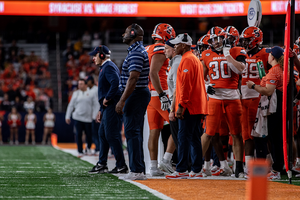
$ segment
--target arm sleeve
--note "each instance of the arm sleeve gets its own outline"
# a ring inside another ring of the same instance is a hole
[[[111,66],[107,66],[105,72],[105,76],[107,80],[110,84],[110,88],[105,98],[108,100],[112,99],[116,94],[118,92],[119,84],[119,78],[118,74],[115,69]]]
[[[181,69],[182,69],[180,73],[182,85],[179,87],[181,87],[180,91],[181,91],[179,102],[179,105],[180,103],[182,107],[186,108],[190,98],[192,86],[192,82],[194,78],[193,63],[189,60],[185,60],[183,64],[182,62]]]
[[[73,111],[75,107],[75,102],[78,95],[78,91],[74,91],[76,92],[73,92],[70,102],[68,105],[67,110],[65,117],[65,119],[70,119],[71,115],[71,114]]]

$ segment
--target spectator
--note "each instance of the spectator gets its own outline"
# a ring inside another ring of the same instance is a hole
[[[17,56],[18,56],[19,48],[16,43],[16,40],[12,40],[11,46],[9,47],[8,52],[9,57],[10,59],[13,54]],[[15,53],[12,53],[13,52]]]
[[[95,154],[99,153],[100,149],[99,144],[99,137],[98,133],[99,127],[99,123],[96,122],[96,119],[97,115],[95,115],[93,116],[92,127],[92,140],[96,147],[95,150]],[[89,76],[86,81],[87,81],[87,85],[89,89],[93,92],[93,93],[98,99],[98,88],[95,84],[95,79],[91,76]],[[97,108],[97,110],[100,110],[100,103]]]
[[[21,101],[19,96],[16,96],[14,101],[13,106],[14,107],[17,109],[17,112],[21,112],[24,111],[23,103]]]
[[[85,50],[90,51],[91,49],[91,36],[88,31],[85,31],[82,37],[82,46],[83,50]]]
[[[35,145],[35,131],[37,119],[35,114],[33,113],[33,109],[31,108],[28,109],[28,114],[25,115],[25,120],[26,132],[25,141],[25,145],[28,145],[29,141],[29,138],[31,134],[32,145]]]
[[[35,106],[35,102],[34,102],[32,97],[30,96],[28,96],[27,99],[28,100],[24,102],[24,109],[27,113],[29,110],[30,109],[34,110]]]
[[[7,93],[5,93],[4,96],[3,101],[1,103],[1,110],[10,111],[11,109],[12,104],[10,100],[9,102],[9,97]]]
[[[18,131],[21,124],[21,116],[17,111],[15,107],[12,107],[11,111],[12,112],[8,114],[8,120],[7,122],[10,128],[10,143],[12,146],[13,142],[14,140],[16,145],[20,144],[19,143],[18,138]]]
[[[12,79],[16,78],[17,74],[16,71],[15,71],[12,63],[7,63],[7,66],[4,71],[2,75],[2,78],[5,79]]]
[[[92,144],[91,125],[92,119],[95,114],[95,112],[99,112],[95,108],[95,107],[98,103],[98,101],[95,95],[92,95],[92,92],[87,89],[87,86],[85,80],[81,79],[78,82],[78,87],[79,89],[74,92],[72,96],[71,100],[67,108],[67,110],[65,118],[66,123],[69,124],[71,123],[70,116],[71,118],[71,113],[74,121],[74,125],[76,130],[76,138],[78,154],[78,158],[83,156],[82,140],[82,132],[85,131],[86,136],[88,145],[87,146],[87,153],[90,154],[91,142]]]
[[[20,48],[20,53],[19,51],[18,59],[21,61],[26,57],[28,56],[26,55],[23,48]]]
[[[31,62],[36,62],[38,59],[38,55],[37,57],[34,51],[31,51],[31,53],[28,57],[28,61]]]
[[[92,42],[92,48],[94,48],[100,46],[102,44],[102,40],[99,38],[99,34],[98,33],[94,33],[93,36],[94,36]]]

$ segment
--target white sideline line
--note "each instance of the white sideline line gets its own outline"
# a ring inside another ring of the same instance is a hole
[[[135,185],[140,188],[149,192],[155,196],[162,199],[167,200],[173,200],[173,199],[159,192],[144,185],[140,183],[133,181],[125,181],[130,183],[134,185]],[[62,151],[70,154],[76,157],[77,157],[77,150],[65,149],[64,149],[57,147],[53,147],[55,148]],[[95,158],[92,157],[91,159],[88,158],[92,156],[83,156],[83,157],[79,159],[81,159],[90,163],[94,165],[97,161],[95,163]]]
[[[164,200],[173,200],[173,199],[157,191],[146,186],[141,183],[133,181],[127,180],[125,181],[128,182],[137,186],[140,188],[145,190],[160,198]]]

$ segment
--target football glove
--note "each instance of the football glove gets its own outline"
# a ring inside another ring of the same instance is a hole
[[[164,92],[163,92],[159,94],[159,98],[161,103],[161,109],[164,111],[169,109],[170,107],[170,101],[166,93]]]
[[[231,46],[230,42],[227,38],[223,40],[223,53],[225,57],[230,55],[230,52]]]

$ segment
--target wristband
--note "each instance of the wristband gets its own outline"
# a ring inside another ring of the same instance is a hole
[[[250,87],[253,89],[255,89],[255,85],[257,84],[254,84]]]

